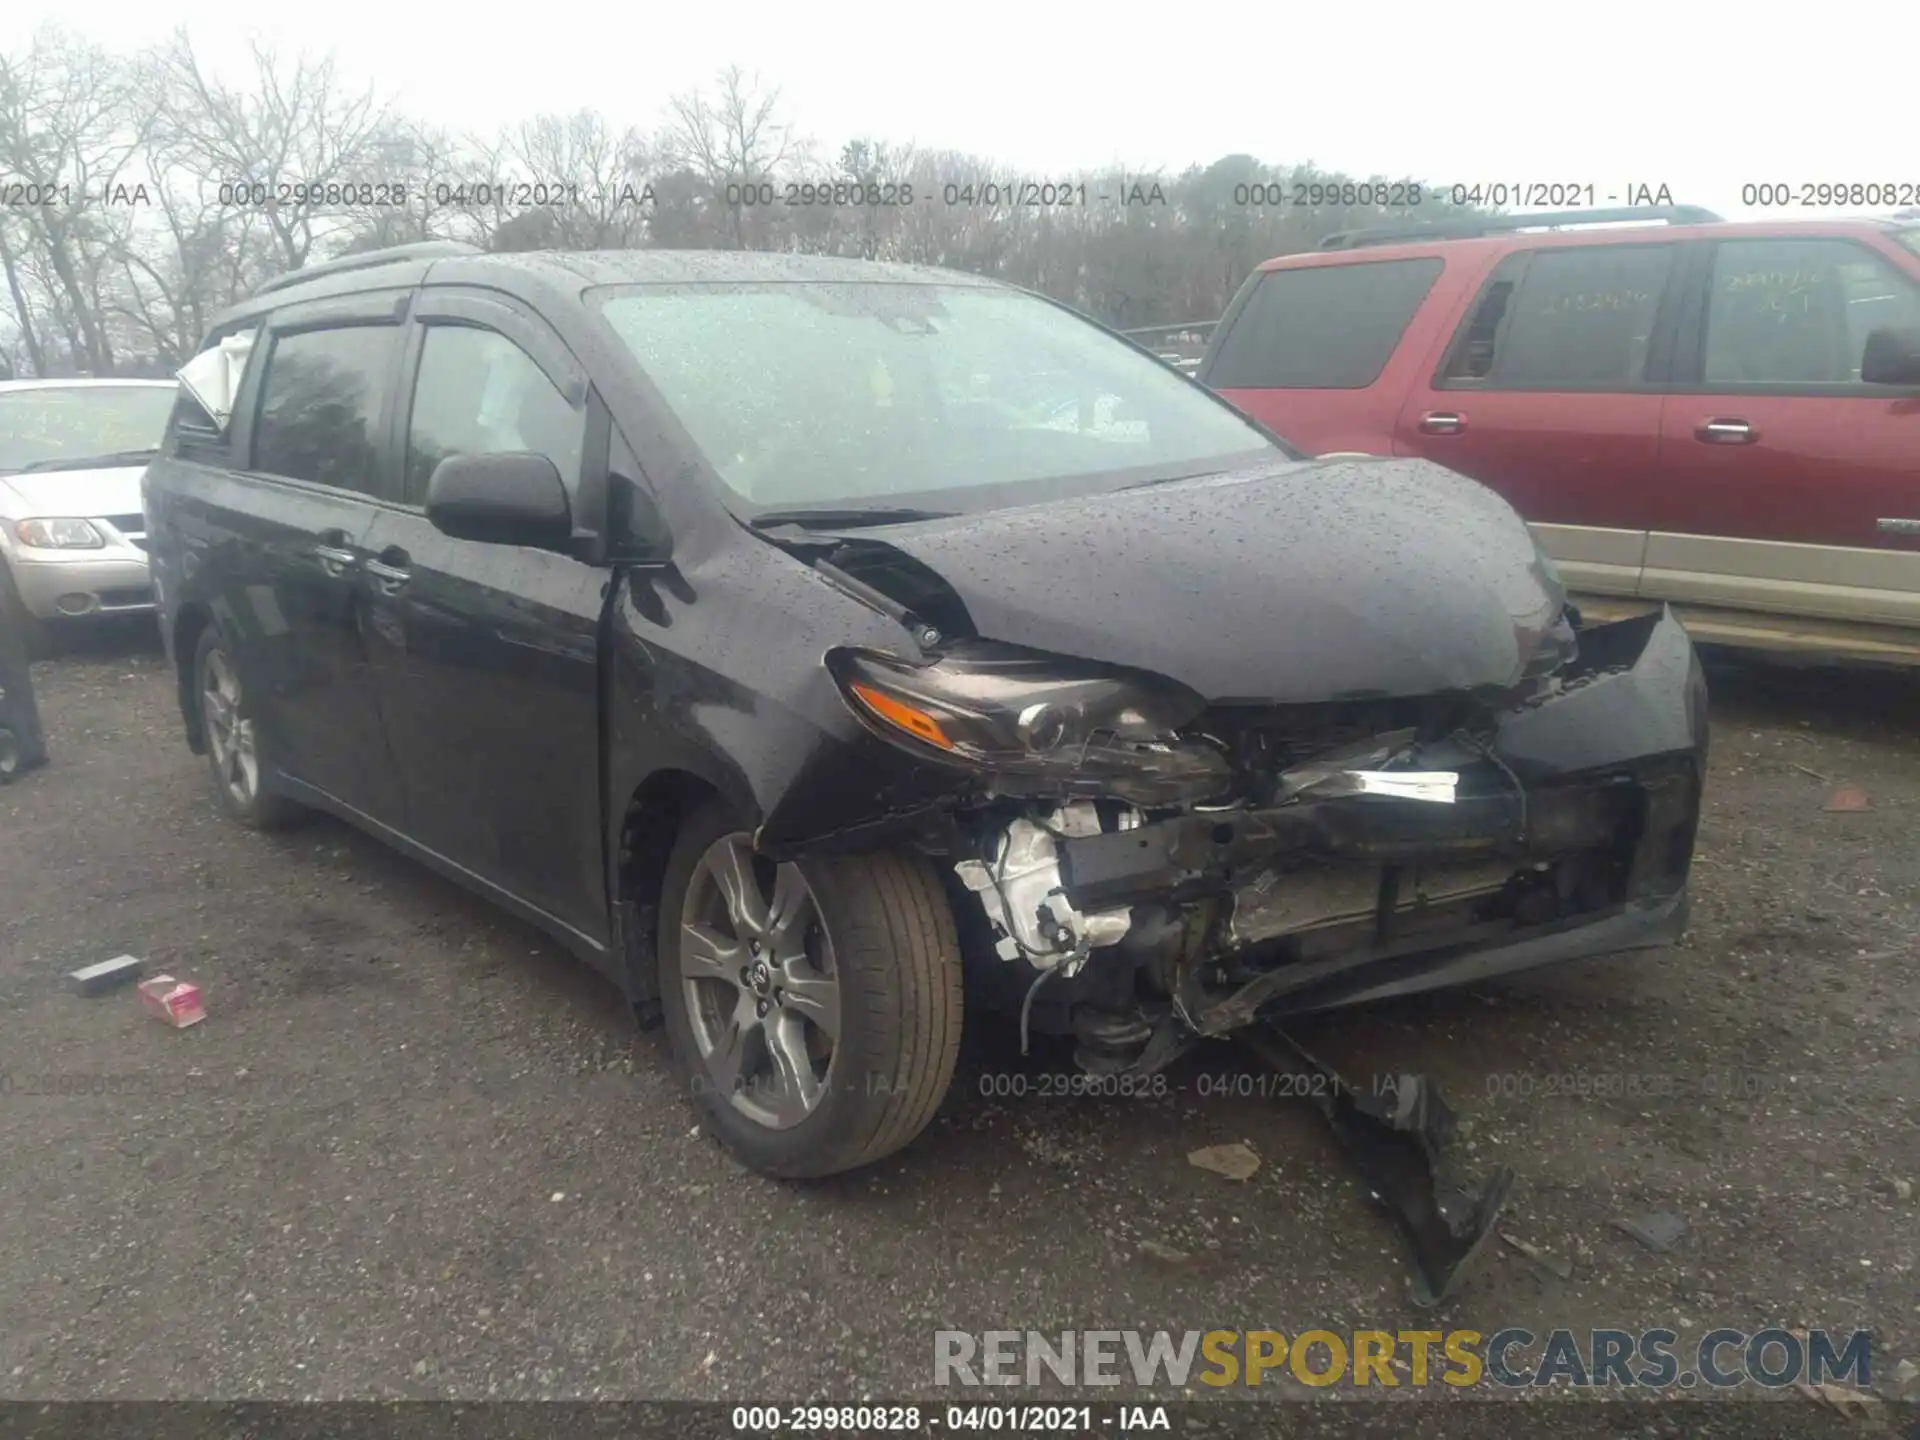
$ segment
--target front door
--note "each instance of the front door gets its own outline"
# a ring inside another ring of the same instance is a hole
[[[1920,625],[1920,388],[1868,384],[1860,378],[1867,336],[1882,327],[1920,327],[1920,279],[1890,257],[1851,237],[1793,237],[1719,240],[1705,254],[1661,428],[1661,487],[1641,586],[1648,597],[1878,624]]]
[[[609,572],[555,552],[453,539],[428,523],[423,507],[433,467],[449,455],[530,452],[551,458],[576,498],[588,431],[586,378],[562,343],[540,322],[503,301],[429,289],[422,296],[408,345],[411,396],[406,420],[401,504],[382,509],[366,542],[369,633],[381,703],[407,792],[409,834],[430,849],[599,944],[607,934],[600,810],[598,644]]]

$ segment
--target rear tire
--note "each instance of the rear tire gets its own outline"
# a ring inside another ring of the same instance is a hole
[[[755,1171],[784,1178],[816,1178],[867,1165],[908,1145],[932,1119],[952,1080],[962,1025],[962,972],[952,912],[932,867],[924,859],[891,852],[802,860],[781,865],[753,855],[747,829],[718,804],[691,815],[676,842],[663,883],[658,950],[663,1013],[677,1065],[706,1124],[736,1158]]]
[[[256,726],[247,695],[241,684],[239,670],[226,643],[216,628],[209,624],[200,635],[193,661],[194,693],[216,799],[225,813],[246,827],[264,830],[282,828],[308,813],[294,802],[263,787]]]

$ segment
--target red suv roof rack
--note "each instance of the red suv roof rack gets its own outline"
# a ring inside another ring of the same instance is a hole
[[[1702,207],[1680,204],[1675,206],[1645,206],[1527,213],[1460,220],[1388,225],[1340,232],[1325,237],[1318,248],[1324,251],[1412,241],[1464,239],[1528,229],[1563,228],[1567,226],[1661,221],[1670,224],[1706,224],[1722,222],[1723,217]]]

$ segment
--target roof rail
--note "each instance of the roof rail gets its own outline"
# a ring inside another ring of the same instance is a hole
[[[1659,221],[1669,224],[1707,224],[1723,222],[1721,215],[1699,206],[1677,205],[1673,206],[1632,206],[1615,208],[1526,213],[1467,219],[1372,227],[1330,234],[1320,242],[1320,250],[1350,249],[1407,241],[1464,239],[1528,229]]]
[[[446,240],[428,240],[346,255],[279,275],[263,284],[253,293],[257,296],[281,290],[314,278],[365,269],[408,260],[423,260],[486,253],[479,247],[465,242]]]

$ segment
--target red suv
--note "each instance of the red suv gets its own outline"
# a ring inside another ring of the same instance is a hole
[[[1557,213],[1349,232],[1329,237],[1318,251],[1269,260],[1244,283],[1214,333],[1197,378],[1308,451],[1422,456],[1483,481],[1532,522],[1590,618],[1610,618],[1667,600],[1701,640],[1920,664],[1920,223],[1870,220],[1731,223],[1693,207]]]

